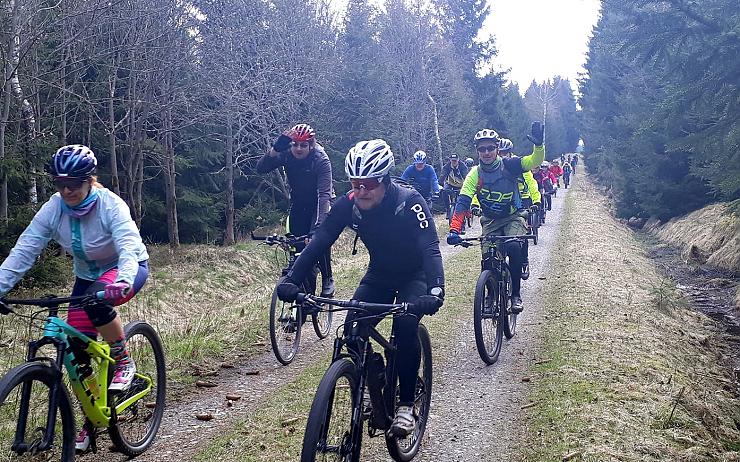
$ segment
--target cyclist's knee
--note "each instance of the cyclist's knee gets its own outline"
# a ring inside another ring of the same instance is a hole
[[[93,326],[98,327],[103,326],[110,323],[117,317],[117,313],[112,303],[96,303],[98,304],[84,306],[84,310]]]

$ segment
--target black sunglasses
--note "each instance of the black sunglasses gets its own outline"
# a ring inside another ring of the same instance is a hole
[[[499,148],[498,147],[494,145],[491,145],[487,146],[481,146],[477,147],[477,151],[482,153],[487,151],[489,152],[493,152],[497,150]]]
[[[78,178],[58,178],[53,180],[54,186],[60,191],[66,188],[72,191],[80,189],[87,180]]]

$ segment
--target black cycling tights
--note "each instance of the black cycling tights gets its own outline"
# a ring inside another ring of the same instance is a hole
[[[312,229],[315,222],[315,209],[295,206],[292,206],[289,213],[289,227],[288,231],[295,236],[300,236],[308,234]],[[322,279],[326,281],[333,276],[331,265],[331,248],[329,248],[323,256],[319,260],[318,265],[322,275]],[[295,246],[298,252],[302,251],[305,246],[304,244],[300,244]]]
[[[396,339],[397,352],[396,359],[396,367],[399,377],[399,404],[413,406],[416,383],[421,357],[421,351],[418,339],[418,327],[422,314],[395,317],[393,321],[393,329]],[[427,285],[423,273],[418,273],[411,279],[406,281],[390,280],[387,275],[383,277],[377,277],[372,273],[368,273],[363,278],[353,297],[358,300],[375,303],[389,303],[414,302],[416,298],[427,293]],[[352,313],[346,317],[345,323],[351,323],[353,319],[362,315]],[[376,326],[380,319],[369,321]]]
[[[519,242],[509,242],[504,245],[504,250],[509,259],[509,270],[512,281],[512,296],[520,297],[521,277],[522,267],[524,259],[524,250]]]

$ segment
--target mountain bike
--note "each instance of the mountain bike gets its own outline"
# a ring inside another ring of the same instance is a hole
[[[516,242],[522,244],[529,239],[533,239],[534,235],[503,236],[491,235],[464,239],[459,245],[466,247],[472,246],[474,241],[491,244],[483,255],[481,263],[481,273],[476,284],[473,309],[474,331],[477,349],[480,357],[488,365],[494,364],[499,356],[504,335],[508,340],[515,335],[518,314],[512,311],[511,298],[511,278],[509,268],[503,248],[507,243]]]
[[[327,338],[331,328],[333,313],[315,309],[312,304],[286,304],[277,298],[277,286],[281,284],[293,266],[300,253],[296,251],[296,245],[304,243],[309,236],[295,236],[288,234],[281,236],[275,235],[259,237],[252,234],[252,239],[256,240],[267,246],[275,247],[277,253],[283,253],[286,263],[272,293],[269,315],[269,330],[271,346],[277,360],[284,365],[290,364],[298,352],[303,324],[310,314],[315,333],[321,339]],[[314,294],[316,289],[316,279],[319,272],[316,266],[313,270],[299,286],[303,291]]]
[[[567,176],[565,175],[563,176],[564,184],[565,189],[568,189],[570,182],[570,177],[569,175]]]
[[[367,420],[369,437],[384,436],[387,449],[395,461],[411,461],[419,451],[429,415],[432,385],[432,363],[430,338],[427,330],[423,324],[419,324],[418,336],[421,349],[421,363],[417,380],[414,404],[414,415],[418,418],[415,431],[405,437],[394,436],[389,429],[394,416],[398,401],[398,372],[396,368],[396,340],[394,331],[387,341],[369,321],[377,320],[387,316],[414,316],[407,311],[411,305],[407,303],[393,304],[368,303],[355,300],[336,300],[306,295],[303,300],[316,305],[320,310],[337,311],[354,311],[364,314],[346,326],[342,336],[335,339],[331,364],[323,376],[313,400],[306,427],[300,462],[310,462],[330,460],[356,462],[360,460],[364,424]],[[384,355],[373,351],[371,339],[383,348]],[[342,309],[330,309],[322,306],[331,305]],[[367,389],[369,404],[365,399]]]
[[[48,297],[37,299],[0,299],[0,314],[13,314],[29,320],[29,327],[43,329],[43,336],[38,340],[28,342],[27,361],[11,369],[0,380],[0,452],[11,460],[51,460],[72,461],[75,456],[75,415],[67,386],[63,380],[63,372],[67,371],[68,383],[81,405],[82,411],[91,429],[91,447],[95,452],[97,434],[106,430],[116,450],[130,457],[140,455],[153,443],[161,422],[165,406],[166,382],[164,353],[159,337],[152,326],[143,321],[134,321],[126,325],[124,330],[130,354],[138,369],[128,391],[113,393],[108,391],[115,361],[110,355],[110,348],[107,343],[97,341],[80,332],[58,317],[62,304],[70,304],[81,307],[99,303],[103,295],[102,291],[97,294],[73,297]],[[10,305],[27,305],[45,308],[29,315],[19,313]],[[50,352],[48,347],[53,347],[55,357],[44,356]],[[40,317],[45,314],[46,318],[42,324]]]

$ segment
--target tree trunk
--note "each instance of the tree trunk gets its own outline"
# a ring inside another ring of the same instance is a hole
[[[177,217],[176,194],[176,180],[175,163],[172,130],[173,129],[171,108],[168,107],[165,111],[164,118],[164,129],[165,133],[164,140],[164,170],[165,192],[169,243],[172,248],[178,248],[180,244]]]
[[[109,93],[108,104],[110,159],[111,187],[115,194],[120,195],[120,188],[118,174],[118,166],[116,148],[116,133],[115,135],[116,126],[114,106],[114,102],[117,76],[116,77],[117,67],[114,65],[109,78]]]
[[[11,96],[10,91],[10,83],[7,77],[9,74],[9,64],[7,61],[4,70],[5,78],[5,82],[3,94],[3,100],[2,113],[0,113],[0,165],[2,165],[2,169],[0,169],[0,219],[4,225],[8,220],[8,179],[6,168],[4,165],[5,155],[5,143],[6,131],[9,117]]]
[[[226,133],[227,138],[226,143],[226,177],[227,181],[226,188],[226,226],[223,245],[233,245],[235,241],[234,230],[234,192],[233,181],[234,177],[233,158],[233,151],[234,147],[232,115],[228,110]]]
[[[36,126],[35,113],[31,104],[25,96],[21,86],[17,71],[20,64],[20,10],[17,0],[9,0],[6,7],[10,20],[10,33],[9,48],[11,73],[9,77],[10,84],[12,91],[20,106],[23,123],[25,129],[28,137],[28,150],[31,158],[30,177],[28,193],[30,203],[35,204],[38,202],[38,198],[35,166],[33,165],[36,155],[34,147],[36,138]]]
[[[429,92],[427,92],[427,96],[430,101],[432,105],[433,113],[433,121],[435,137],[438,156],[439,162],[439,171],[441,172],[444,168],[445,162],[443,158],[443,153],[442,149],[441,138],[439,132],[438,111],[436,102]]]

